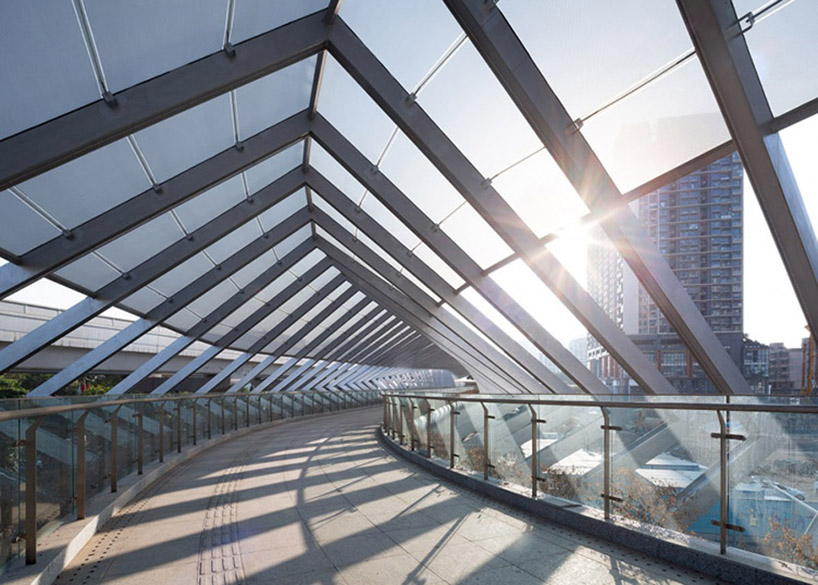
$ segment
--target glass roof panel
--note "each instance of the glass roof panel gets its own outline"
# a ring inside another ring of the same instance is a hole
[[[402,267],[401,264],[385,251],[363,232],[360,230],[357,236],[358,240],[374,252],[397,271],[400,271]]]
[[[314,266],[320,261],[326,257],[323,252],[314,249],[308,253],[305,257],[297,262],[290,270],[293,273],[297,275],[303,275],[308,270]]]
[[[297,278],[290,273],[286,272],[265,287],[262,291],[257,294],[256,297],[266,302],[268,301],[278,294],[288,286],[293,283]]]
[[[231,34],[231,41],[235,44],[276,28],[327,7],[327,0],[277,0],[273,3],[263,0],[242,0],[236,3]]]
[[[348,282],[343,282],[330,293],[327,296],[327,298],[334,300],[338,298],[341,294],[346,292],[351,286]]]
[[[56,276],[63,278],[84,288],[90,291],[95,291],[119,277],[120,273],[92,253],[82,257],[63,268],[55,272]]]
[[[418,97],[418,101],[454,143],[485,177],[490,177],[541,147],[542,144],[483,59],[471,43],[464,43],[460,49],[440,71]]]
[[[39,205],[64,226],[70,229],[150,188],[151,185],[130,146],[126,140],[119,140],[17,185],[20,191]]]
[[[503,0],[500,8],[547,80],[574,119],[581,118],[693,48],[691,41],[675,3],[650,0],[626,0],[615,2],[596,0],[581,2],[541,3],[522,0]]]
[[[171,296],[181,289],[189,283],[194,281],[208,271],[213,268],[213,263],[202,253],[198,253],[158,278],[151,282],[151,286],[166,296]]]
[[[165,300],[165,297],[158,294],[149,288],[145,287],[126,298],[121,304],[131,310],[144,314],[148,312]]]
[[[83,0],[109,89],[113,93],[117,92],[180,66],[221,50],[224,37],[226,13],[224,0],[182,0],[169,4],[163,0],[144,0],[140,2],[118,4],[102,0]]]
[[[408,279],[422,290],[432,298],[436,302],[440,302],[441,298],[437,295],[429,288],[418,279],[411,273],[407,270],[403,270],[401,273],[401,276]]]
[[[301,165],[303,156],[303,142],[300,141],[246,170],[244,174],[247,181],[248,190],[250,194],[254,194],[279,178],[285,174]]]
[[[235,176],[178,206],[174,210],[183,226],[190,232],[194,231],[200,227],[240,202],[244,199],[244,190],[240,176]]]
[[[0,93],[0,140],[99,99],[101,95],[72,4],[67,2],[57,3],[52,6],[34,2],[8,2],[3,5],[3,17],[0,21],[0,76],[3,80],[3,89]]]
[[[98,252],[120,269],[127,272],[162,251],[173,243],[184,237],[185,235],[169,213],[165,213],[99,248]]]
[[[338,223],[346,230],[352,233],[354,233],[356,229],[354,225],[350,222],[331,205],[324,200],[317,192],[313,192],[312,199],[314,205],[329,216]]]
[[[310,163],[313,168],[317,170],[337,188],[357,204],[365,192],[365,188],[333,157],[314,140],[311,147]]]
[[[329,298],[326,297],[319,300],[317,304],[311,309],[305,313],[299,321],[298,326],[302,326],[306,325],[309,321],[313,319],[323,310],[329,306],[331,302]]]
[[[815,154],[818,147],[818,116],[813,116],[779,132],[794,175],[800,188],[803,202],[814,229],[818,229],[818,195],[815,190],[818,186],[818,167],[815,163]]]
[[[47,221],[39,214],[10,191],[6,190],[0,193],[0,217],[4,218],[4,229],[0,231],[0,247],[16,255],[21,255],[55,237],[59,236],[61,232],[51,223]]]
[[[364,199],[361,208],[372,218],[409,249],[413,248],[420,240],[401,220],[384,206],[375,195],[369,194]]]
[[[444,220],[440,225],[441,229],[448,235],[483,268],[488,267],[512,253],[512,251],[499,236],[489,225],[469,204],[465,204],[453,214]]]
[[[547,151],[541,151],[502,174],[493,181],[493,185],[537,237],[542,237],[575,222],[590,211]]]
[[[277,260],[272,251],[267,251],[232,275],[233,280],[238,286],[243,287],[247,285],[264,271],[276,264]]]
[[[454,288],[460,287],[465,281],[443,260],[432,250],[424,244],[421,244],[412,250],[415,255],[436,272]]]
[[[462,32],[443,3],[430,0],[419,2],[415,0],[405,0],[385,2],[375,2],[364,0],[348,0],[342,3],[340,15],[355,33],[380,60],[407,91],[412,91],[421,79]]]
[[[262,236],[262,232],[259,228],[258,223],[254,220],[250,220],[238,228],[233,230],[216,242],[206,248],[206,252],[216,263],[220,263],[254,240]]]
[[[204,317],[232,296],[238,292],[236,286],[232,283],[230,279],[226,279],[211,287],[202,295],[186,306],[195,313]]]
[[[450,213],[463,202],[463,198],[448,181],[403,133],[399,132],[381,166],[382,172],[394,183],[435,223]]]
[[[308,107],[315,73],[316,57],[310,57],[241,87],[235,91],[238,119],[238,132],[239,140],[244,140]]]
[[[228,95],[223,95],[180,113],[136,133],[134,137],[157,181],[162,182],[234,145],[234,139],[230,99]]]
[[[245,319],[264,306],[263,302],[253,297],[233,312],[226,318],[221,323],[229,327],[236,327]]]
[[[183,332],[187,331],[199,323],[200,319],[199,317],[187,309],[183,309],[163,322],[168,326]]]
[[[730,139],[730,136],[700,64],[694,57],[635,94],[631,95],[587,121],[581,131],[621,191],[625,192]]]
[[[373,163],[377,160],[395,125],[348,74],[334,58],[327,56],[318,107],[318,111]]]
[[[744,36],[774,115],[779,115],[818,96],[818,61],[815,57],[818,52],[818,36],[815,24],[818,20],[818,3],[807,1],[795,2],[786,2],[778,9],[771,10],[755,22],[755,24]]]
[[[288,196],[260,214],[258,218],[264,230],[269,231],[299,210],[307,206],[306,190],[302,188]]]
[[[283,258],[285,256],[299,245],[310,238],[312,234],[311,229],[309,225],[305,225],[297,230],[287,238],[282,241],[274,247],[275,252],[279,259]]]
[[[316,292],[306,285],[310,283],[301,283],[305,286],[297,292],[278,308],[288,314],[291,313],[310,299]]]

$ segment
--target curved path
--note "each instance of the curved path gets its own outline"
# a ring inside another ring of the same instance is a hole
[[[383,409],[371,408],[294,422],[259,431],[215,447],[174,470],[110,520],[58,579],[58,585],[132,584],[215,585],[263,583],[267,584],[428,585],[439,583],[532,584],[541,583],[598,584],[711,584],[715,581],[503,507],[457,487],[451,487],[389,455],[379,445],[373,434]]]

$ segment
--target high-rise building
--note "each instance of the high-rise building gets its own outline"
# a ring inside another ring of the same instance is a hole
[[[702,169],[668,184],[634,202],[631,206],[653,241],[704,317],[756,390],[763,391],[769,376],[766,347],[743,336],[743,170],[738,154],[734,153]],[[599,244],[588,246],[588,283],[590,292],[614,321],[623,329],[661,370],[672,384],[684,392],[706,392],[714,390],[703,372],[644,288],[638,284],[633,274],[613,247]],[[592,337],[587,348],[591,368],[615,392],[628,392],[632,384],[625,373]]]

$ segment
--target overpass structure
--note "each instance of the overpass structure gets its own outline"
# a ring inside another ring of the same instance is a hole
[[[551,13],[549,5],[473,0],[442,0],[421,11],[415,5],[317,0],[271,3],[224,0],[125,3],[76,0],[54,6],[12,1],[0,7],[0,112],[0,301],[45,278],[84,294],[84,299],[62,312],[4,303],[0,317],[0,374],[22,370],[54,372],[27,397],[47,399],[92,371],[123,374],[108,399],[146,391],[159,397],[184,392],[206,399],[215,393],[269,398],[294,392],[440,388],[468,376],[482,394],[604,397],[611,389],[564,344],[560,329],[565,322],[599,343],[635,394],[678,398],[659,358],[646,355],[624,331],[615,310],[589,291],[581,262],[561,245],[569,234],[589,234],[632,273],[686,350],[690,363],[721,397],[744,397],[751,387],[685,288],[684,253],[660,251],[628,204],[737,150],[773,243],[768,260],[780,261],[811,332],[818,328],[818,241],[780,133],[807,121],[818,109],[818,97],[809,58],[791,55],[810,46],[803,28],[817,18],[814,3],[678,0],[675,4],[621,4]],[[682,430],[666,421],[632,444],[634,469],[662,455]],[[746,480],[778,447],[757,436],[733,454],[734,471]],[[581,443],[567,431],[543,457],[558,466]],[[562,415],[571,429],[596,427],[598,414]],[[135,315],[131,323],[101,316],[114,307]],[[720,541],[733,529],[722,503]],[[733,440],[726,421],[720,419],[719,441]],[[520,432],[510,427],[504,440],[522,446]],[[691,483],[690,489],[707,509],[706,491]],[[636,417],[605,429],[642,424]]]

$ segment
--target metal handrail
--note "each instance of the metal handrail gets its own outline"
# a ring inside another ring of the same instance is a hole
[[[431,400],[452,401],[468,403],[485,403],[521,405],[566,406],[631,409],[640,408],[648,408],[660,410],[687,410],[753,412],[785,413],[818,414],[818,405],[752,404],[725,402],[648,402],[639,397],[633,401],[613,400],[589,396],[586,400],[545,398],[516,398],[510,395],[470,394],[416,394],[383,392],[383,396],[393,398],[407,398],[421,400]],[[761,395],[743,395],[740,397],[764,397]],[[728,400],[736,395],[726,395],[721,398]]]

